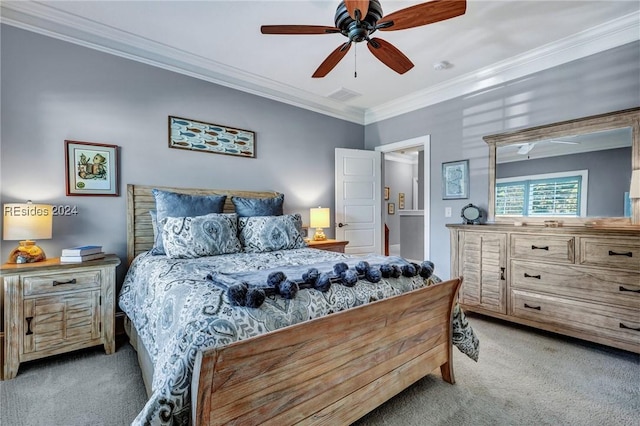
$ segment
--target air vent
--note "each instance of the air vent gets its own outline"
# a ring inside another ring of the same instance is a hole
[[[341,88],[337,90],[328,95],[329,98],[340,101],[347,101],[356,97],[361,96],[361,94],[344,88]]]

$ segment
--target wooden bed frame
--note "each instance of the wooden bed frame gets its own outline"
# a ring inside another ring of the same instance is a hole
[[[454,384],[452,352],[452,312],[462,280],[458,278],[400,295],[284,328],[222,347],[202,350],[197,356],[192,379],[192,425],[231,424],[350,424],[439,367],[444,381]],[[151,188],[194,194],[221,194],[249,197],[272,197],[278,193],[175,188],[128,185],[128,253],[129,263],[138,254],[152,247],[153,232],[148,211],[155,208]],[[233,204],[228,200],[224,211],[233,211]]]

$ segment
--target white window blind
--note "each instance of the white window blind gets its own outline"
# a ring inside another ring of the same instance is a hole
[[[586,215],[586,192],[587,170],[574,172],[527,176],[497,180],[496,191],[496,215],[507,216],[561,216],[578,217]]]

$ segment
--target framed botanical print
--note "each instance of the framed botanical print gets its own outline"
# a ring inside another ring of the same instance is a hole
[[[81,196],[85,195],[98,196],[119,196],[118,146],[105,144],[65,140],[66,196]]]
[[[462,161],[447,162],[442,164],[442,199],[465,199],[469,198],[469,160],[460,160]]]

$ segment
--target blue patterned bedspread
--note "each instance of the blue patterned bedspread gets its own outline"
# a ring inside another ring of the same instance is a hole
[[[357,261],[364,259],[372,265],[387,263],[401,265],[407,262],[399,257],[374,256],[356,259],[348,255],[308,248],[302,248],[268,253],[241,253],[191,259],[171,259],[146,253],[137,257],[127,273],[119,298],[119,305],[132,322],[149,354],[154,367],[151,397],[132,425],[186,425],[190,423],[191,379],[196,353],[202,348],[226,345],[233,342],[363,304],[396,295],[440,281],[435,275],[425,280],[419,276],[382,279],[374,284],[362,279],[352,287],[335,284],[326,292],[315,290],[300,290],[294,299],[285,299],[279,296],[268,297],[259,309],[231,306],[224,286],[206,277],[222,273],[228,279],[250,278],[245,272],[253,270],[263,279],[271,271],[283,271],[292,279],[300,279],[296,275],[312,266],[321,269],[332,263],[345,262],[352,268]],[[478,353],[478,341],[461,310],[456,305],[453,324],[453,343],[464,353],[477,361]],[[300,269],[293,269],[297,265],[305,265]]]

